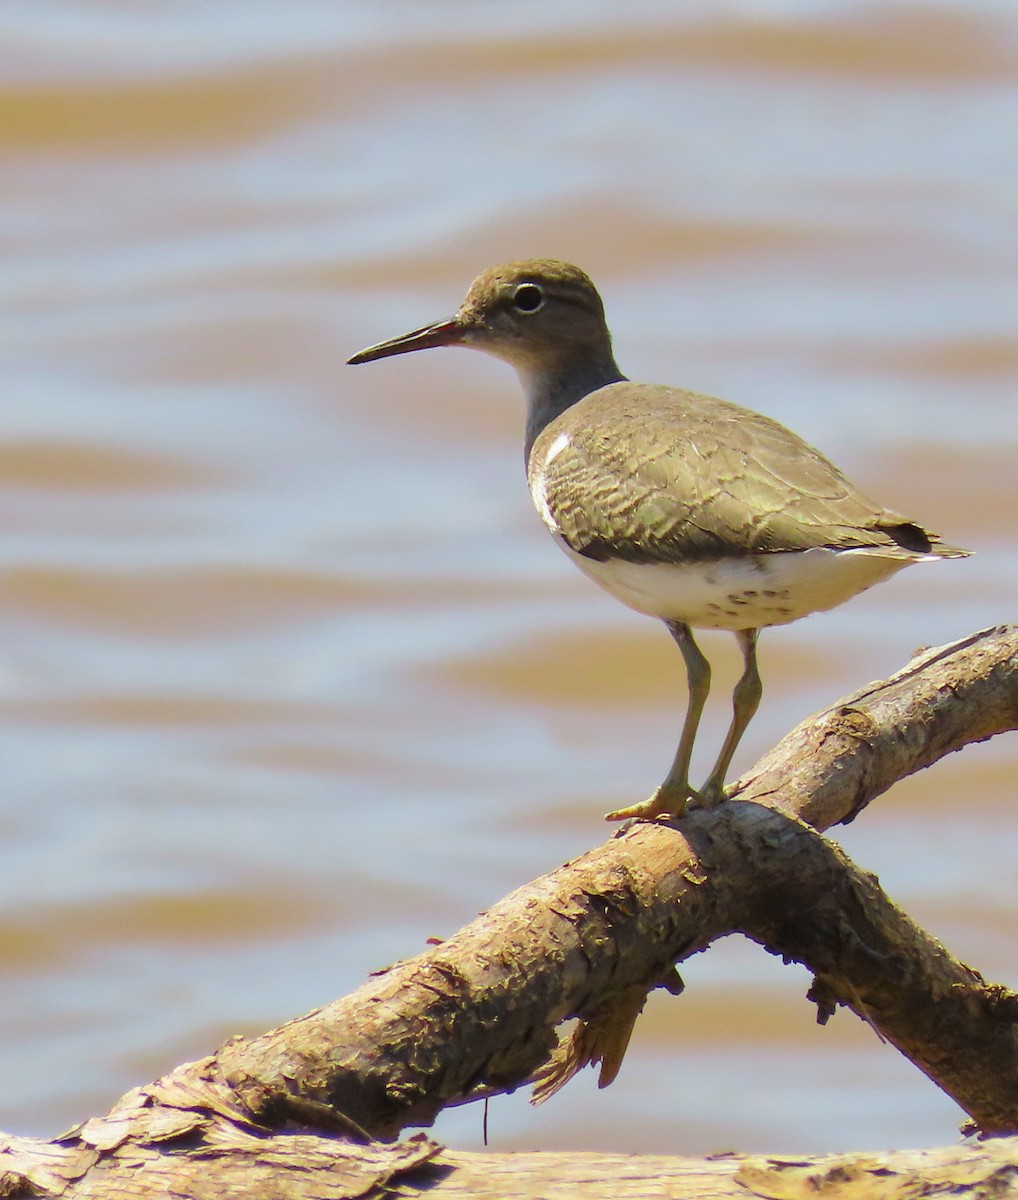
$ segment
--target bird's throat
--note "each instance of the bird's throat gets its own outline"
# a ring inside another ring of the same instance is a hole
[[[610,353],[603,357],[585,355],[579,358],[567,357],[552,363],[544,362],[537,366],[527,363],[514,363],[526,397],[527,413],[524,459],[528,461],[534,443],[546,426],[587,395],[601,388],[625,379]]]

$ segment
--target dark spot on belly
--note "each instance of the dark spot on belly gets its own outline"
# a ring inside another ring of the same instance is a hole
[[[769,598],[788,599],[789,593],[787,589],[784,590],[765,590],[761,593],[764,597]]]
[[[740,606],[745,606],[749,603],[747,600],[733,594],[726,597],[729,604]]]

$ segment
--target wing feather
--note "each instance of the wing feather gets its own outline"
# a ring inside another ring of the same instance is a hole
[[[914,522],[867,499],[822,454],[775,421],[730,403],[671,388],[625,382],[592,392],[545,428],[532,448],[528,472],[546,522],[574,551],[595,559],[620,558],[636,562],[690,562],[744,554],[795,551],[820,546],[836,549],[871,548],[897,556],[958,553]]]

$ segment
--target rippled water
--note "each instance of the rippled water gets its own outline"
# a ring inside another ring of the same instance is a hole
[[[256,1032],[353,988],[371,970],[455,929],[495,898],[603,838],[602,811],[644,796],[669,763],[684,702],[679,659],[663,630],[616,605],[569,567],[531,513],[520,464],[522,405],[512,372],[484,357],[443,351],[354,370],[342,365],[354,349],[452,312],[475,272],[504,258],[552,255],[581,263],[601,285],[624,371],[727,396],[781,418],[829,452],[872,493],[979,553],[971,560],[911,572],[841,609],[764,638],[765,702],[738,759],[744,767],[806,713],[901,664],[911,651],[1015,616],[1018,564],[1015,512],[1018,21],[1009,2],[636,4],[414,2],[104,3],[10,0],[0,16],[0,334],[5,396],[0,444],[2,797],[0,1127],[48,1135],[234,1032]],[[688,965],[683,998],[654,997],[618,1083],[600,1095],[586,1078],[534,1114],[520,1096],[491,1105],[494,1147],[793,1150],[932,1144],[953,1139],[961,1113],[849,1014],[820,1031],[803,997],[808,979],[733,938]],[[908,910],[989,977],[1015,986],[1014,744],[970,750],[883,798],[842,840]],[[446,1115],[436,1132],[455,1146],[480,1144],[479,1110]],[[706,640],[725,692],[736,662],[725,638]],[[703,733],[710,752],[727,718],[720,701]]]

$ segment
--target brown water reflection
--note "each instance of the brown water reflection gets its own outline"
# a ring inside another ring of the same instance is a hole
[[[970,561],[910,572],[848,607],[764,639],[765,703],[744,748],[743,767],[805,713],[898,666],[912,649],[1013,617],[1018,578],[1013,465],[1018,447],[1014,118],[1018,102],[1018,21],[1005,3],[676,6],[645,0],[618,12],[586,5],[402,3],[129,6],[38,2],[12,6],[0,44],[0,245],[6,397],[0,455],[3,778],[2,807],[0,1127],[45,1135],[101,1109],[129,1087],[237,1032],[255,1032],[353,988],[369,971],[451,931],[504,892],[606,836],[600,813],[645,795],[670,758],[683,701],[679,658],[664,633],[605,599],[566,564],[530,511],[521,469],[519,386],[501,365],[451,351],[353,373],[342,365],[355,348],[452,311],[476,271],[502,258],[550,254],[581,262],[603,289],[621,363],[635,376],[699,388],[773,413],[832,454],[871,492],[979,552]],[[733,938],[688,964],[685,996],[653,998],[620,1081],[603,1094],[586,1078],[536,1114],[517,1096],[492,1106],[495,1146],[801,1150],[949,1141],[961,1114],[850,1017],[816,1029],[803,975]],[[921,921],[990,976],[1013,984],[1018,911],[1012,880],[1014,748],[980,747],[907,783],[844,833],[844,843]],[[711,639],[718,687],[703,745],[717,745],[736,664],[729,639]],[[477,1147],[480,1113],[463,1109],[442,1120],[439,1137]]]

